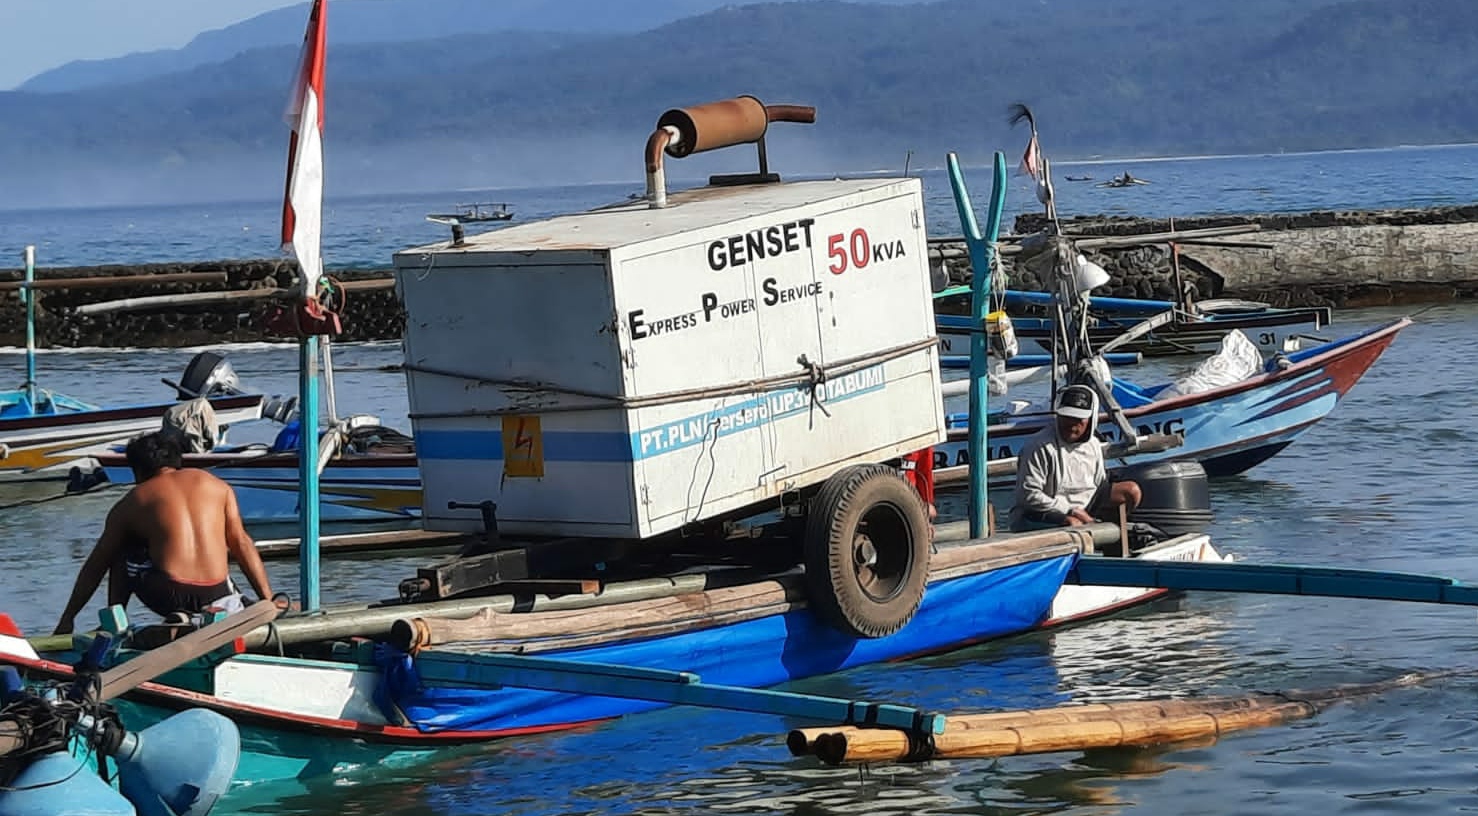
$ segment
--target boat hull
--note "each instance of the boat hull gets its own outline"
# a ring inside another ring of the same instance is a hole
[[[0,484],[66,480],[73,466],[88,470],[98,467],[96,457],[121,441],[160,428],[163,415],[175,402],[150,405],[79,411],[0,419],[0,443],[7,452],[0,460]],[[219,424],[227,425],[260,417],[265,399],[261,394],[210,398]]]
[[[1233,330],[1241,330],[1265,356],[1282,350],[1288,341],[1316,333],[1329,323],[1329,309],[1311,308],[1225,315],[1209,315],[1202,320],[1172,322],[1156,329],[1150,334],[1115,349],[1122,352],[1137,352],[1147,356],[1212,353],[1217,350],[1226,334]],[[969,351],[968,319],[956,316],[938,316],[937,321],[938,332],[945,354],[963,354]],[[1019,341],[1032,341],[1050,352],[1052,340],[1052,321],[1048,319],[1012,317],[1012,328]],[[1087,330],[1090,342],[1095,351],[1137,324],[1141,318],[1101,318]]]
[[[1166,450],[1136,454],[1107,463],[1110,468],[1160,461],[1189,460],[1199,461],[1211,477],[1239,474],[1276,454],[1303,432],[1329,414],[1410,321],[1403,319],[1315,349],[1288,367],[1209,391],[1165,399],[1125,409],[1125,415],[1140,434],[1183,434],[1183,445]],[[993,462],[1013,460],[1031,436],[1052,420],[1049,413],[1039,412],[1013,415],[1008,421],[992,424],[988,430],[989,454]],[[954,427],[947,442],[935,448],[936,469],[969,466],[966,429]],[[1098,423],[1099,436],[1109,442],[1119,442],[1119,430],[1105,415]],[[992,476],[992,487],[1012,485],[1014,475]],[[963,419],[952,418],[952,424],[963,424]]]
[[[413,454],[341,455],[330,460],[320,476],[320,518],[323,523],[379,522],[417,519],[421,515],[422,491],[420,474]],[[185,457],[185,466],[206,468],[233,487],[244,522],[251,524],[286,523],[298,521],[299,480],[298,461],[296,453],[251,453],[193,454]],[[129,483],[133,477],[123,457],[114,453],[96,457],[110,482]]]
[[[214,694],[187,690],[188,674],[145,684],[127,696],[127,714],[146,724],[185,707],[206,707],[230,716],[242,730],[243,753],[237,779],[240,784],[302,779],[372,765],[415,763],[440,747],[562,730],[659,707],[658,703],[521,689],[419,688],[394,660],[356,664],[238,655],[213,668]],[[872,640],[847,637],[816,620],[801,604],[730,625],[694,627],[669,636],[619,640],[605,645],[540,652],[541,656],[695,672],[706,682],[761,687],[873,663],[947,651],[1040,628],[1068,624],[1115,612],[1166,595],[1160,589],[1063,585],[1064,578],[1079,556],[1076,544],[1059,544],[1003,558],[971,573],[969,565],[936,574],[914,619],[894,636]],[[70,677],[68,656],[54,661],[37,658],[21,640],[0,638],[0,661],[19,665],[33,676]],[[1223,560],[1203,534],[1177,538],[1139,556],[1155,560]],[[393,724],[376,701],[390,694],[407,721]]]

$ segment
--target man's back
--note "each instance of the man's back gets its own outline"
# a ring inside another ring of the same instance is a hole
[[[108,580],[108,604],[126,604],[133,594],[157,614],[198,613],[235,593],[229,578],[229,561],[235,560],[260,598],[273,598],[271,583],[253,541],[244,528],[233,490],[224,481],[205,471],[184,468],[178,440],[170,434],[156,432],[131,439],[124,451],[138,484],[110,510],[101,536],[82,566],[54,633],[72,633],[75,619],[105,576]]]
[[[229,486],[207,471],[194,469],[164,470],[136,486],[129,495],[125,523],[137,546],[145,543],[153,565],[175,580],[192,583],[209,584],[225,581],[228,573],[228,520]]]

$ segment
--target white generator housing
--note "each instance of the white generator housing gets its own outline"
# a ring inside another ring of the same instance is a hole
[[[782,493],[816,484],[849,464],[883,461],[944,441],[945,429],[921,190],[917,179],[865,179],[706,187],[672,194],[665,209],[640,201],[491,231],[451,243],[404,250],[394,256],[397,287],[407,313],[404,346],[411,416],[424,488],[424,527],[434,530],[481,530],[477,508],[448,509],[449,503],[495,502],[500,531],[511,534],[647,538],[734,511],[774,509]]]

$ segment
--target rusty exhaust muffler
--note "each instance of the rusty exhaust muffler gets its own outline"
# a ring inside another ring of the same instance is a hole
[[[757,143],[760,173],[733,177],[713,177],[709,183],[735,183],[757,181],[777,181],[779,177],[769,173],[764,137],[770,122],[815,123],[815,108],[810,106],[784,105],[766,106],[754,96],[745,95],[726,100],[667,111],[660,118],[646,145],[647,198],[652,208],[666,207],[665,171],[663,164],[663,153],[678,158],[714,149],[748,143]]]

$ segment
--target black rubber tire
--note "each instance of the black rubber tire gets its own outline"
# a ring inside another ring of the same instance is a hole
[[[897,469],[881,464],[850,466],[829,477],[808,507],[804,545],[804,563],[810,609],[833,627],[857,637],[880,638],[898,631],[912,619],[923,597],[928,578],[931,547],[927,510],[918,494]]]

